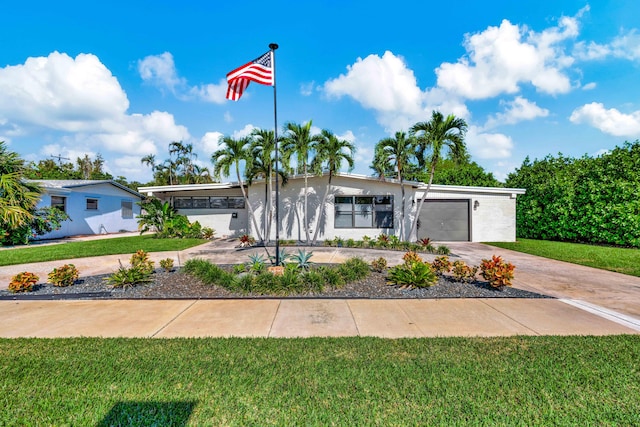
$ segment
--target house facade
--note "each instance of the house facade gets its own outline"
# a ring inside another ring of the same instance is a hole
[[[37,208],[55,207],[66,212],[70,219],[63,222],[60,229],[38,237],[38,239],[49,239],[80,235],[106,234],[127,231],[138,231],[137,217],[140,213],[140,206],[136,204],[142,200],[142,195],[114,181],[108,180],[28,180],[40,185],[44,191]]]
[[[289,178],[286,184],[279,187],[279,239],[306,241],[307,230],[312,240],[318,226],[317,241],[338,237],[359,240],[365,236],[374,237],[382,233],[413,241],[419,238],[428,237],[435,241],[515,241],[516,229],[515,203],[517,195],[525,193],[521,189],[432,185],[419,215],[418,230],[409,236],[413,220],[417,214],[418,206],[425,193],[427,185],[419,182],[405,182],[402,186],[399,181],[351,174],[338,174],[333,176],[330,189],[327,174],[307,177],[307,215],[305,220],[305,178],[298,176]],[[147,187],[138,188],[141,193],[168,201],[183,215],[215,230],[217,235],[233,237],[248,233],[258,239],[257,229],[264,237],[266,224],[271,224],[269,234],[271,240],[275,239],[275,190],[269,194],[265,181],[259,181],[246,188],[249,203],[256,221],[254,225],[238,183],[224,183]],[[405,212],[403,221],[403,186]],[[326,203],[321,203],[326,192]],[[264,209],[271,204],[272,210]]]

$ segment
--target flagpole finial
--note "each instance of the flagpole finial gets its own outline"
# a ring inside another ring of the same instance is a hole
[[[273,50],[274,50],[278,49],[279,45],[275,43],[271,43],[270,45],[269,43],[269,48]]]

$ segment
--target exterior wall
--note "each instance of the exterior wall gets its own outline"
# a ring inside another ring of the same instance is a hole
[[[223,209],[178,209],[179,214],[186,215],[190,222],[198,221],[203,227],[209,227],[215,230],[217,237],[236,237],[248,233],[248,208],[238,209],[233,208]],[[173,192],[169,194],[171,195],[158,193],[153,195],[164,201],[168,201],[172,202],[173,198],[180,197],[219,196],[243,197],[240,189],[226,189],[224,190],[202,190]],[[237,218],[232,218],[235,212]]]
[[[516,195],[511,193],[487,194],[476,192],[471,187],[468,192],[463,193],[439,190],[431,190],[427,195],[427,200],[436,199],[470,199],[470,233],[472,242],[506,241],[505,242],[515,241],[516,237]],[[416,194],[416,201],[421,199],[423,192],[419,190]],[[417,211],[417,202],[415,206]]]
[[[51,195],[56,195],[66,197],[66,211],[71,220],[65,221],[60,229],[39,237],[37,239],[47,239],[78,235],[85,235],[115,233],[122,231],[138,231],[137,217],[140,213],[140,207],[136,205],[140,198],[110,184],[100,184],[74,188],[56,189],[47,189],[37,207],[51,207]],[[133,218],[126,219],[122,218],[121,201],[132,201]],[[86,210],[86,198],[94,198],[98,200],[98,210]]]
[[[364,236],[374,237],[382,233],[400,236],[401,230],[402,206],[402,196],[400,186],[396,183],[340,176],[333,176],[332,187],[328,194],[324,213],[318,235],[320,241],[336,237],[360,239]],[[310,239],[312,239],[320,216],[321,202],[327,187],[328,177],[308,177],[308,211],[310,220],[306,225],[303,221],[304,203],[304,179],[298,178],[289,180],[288,184],[279,189],[281,225],[279,239],[306,241],[305,226],[309,229]],[[394,199],[394,228],[336,228],[334,220],[334,196],[365,195],[379,196],[392,195]],[[249,195],[259,226],[263,227],[264,222],[265,188],[265,183],[256,183],[250,187]],[[414,189],[409,185],[405,185],[406,199],[406,205],[410,205]],[[406,233],[410,230],[411,218],[408,213],[405,221]],[[270,238],[275,240],[275,229],[272,225]],[[272,204],[276,202],[274,193],[272,199]],[[252,234],[256,236],[253,232],[253,224],[251,224]]]

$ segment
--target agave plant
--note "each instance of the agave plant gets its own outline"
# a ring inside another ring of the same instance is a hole
[[[308,252],[304,250],[299,250],[297,254],[293,255],[292,254],[290,258],[297,264],[297,267],[305,270],[309,269],[312,262],[309,261],[312,256],[313,256],[313,252]]]

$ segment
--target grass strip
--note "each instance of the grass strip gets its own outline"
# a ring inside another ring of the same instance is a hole
[[[537,337],[404,339],[392,340],[359,337],[322,339],[28,339],[0,340],[0,425],[262,425],[626,425],[640,425],[640,336],[570,337]]]
[[[0,266],[28,263],[51,261],[96,256],[133,253],[140,249],[149,252],[176,251],[183,250],[207,242],[203,239],[159,239],[150,234],[140,236],[133,236],[64,243],[41,246],[34,246],[23,248],[5,249],[0,252]]]
[[[487,244],[498,247],[548,258],[620,273],[640,277],[640,249],[602,246],[574,243],[539,240],[527,239],[519,239],[515,242],[487,242]]]

